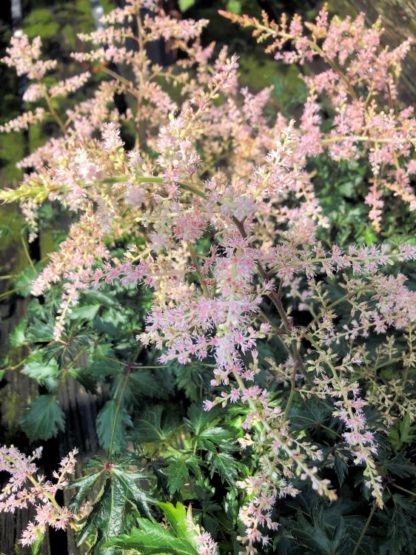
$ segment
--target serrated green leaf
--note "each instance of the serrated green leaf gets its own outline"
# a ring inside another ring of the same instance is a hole
[[[27,321],[25,318],[20,320],[18,324],[14,327],[13,331],[9,334],[9,342],[11,347],[19,347],[24,346],[27,340],[26,335]]]
[[[325,530],[316,524],[312,526],[304,519],[300,519],[298,523],[300,527],[293,528],[299,538],[301,538],[306,545],[311,549],[323,555],[331,555],[331,540],[328,536]]]
[[[189,365],[183,366],[175,364],[176,365],[171,365],[174,374],[176,377],[176,385],[185,392],[186,396],[193,401],[199,401],[204,388],[204,379],[201,370],[195,365]]]
[[[193,544],[186,540],[181,538],[177,538],[174,534],[159,524],[141,518],[137,520],[140,528],[135,528],[128,534],[121,535],[117,539],[107,542],[111,545],[126,549],[134,549],[143,550],[145,554],[155,554],[168,553],[176,555],[198,555],[198,552]]]
[[[27,330],[27,337],[28,341],[33,343],[40,342],[48,342],[53,340],[53,328],[52,321],[48,322],[49,323],[38,322],[37,321],[35,325],[31,325]]]
[[[155,373],[149,370],[139,370],[130,375],[129,382],[131,393],[131,398],[143,397],[147,397],[159,399],[165,399],[168,397],[168,393],[163,384]]]
[[[394,427],[390,429],[389,435],[389,439],[392,445],[396,451],[398,451],[408,444],[412,442],[416,439],[416,426],[407,414],[403,419],[397,422]]]
[[[89,320],[93,320],[100,308],[100,304],[95,304],[91,305],[83,305],[76,307],[72,309],[69,315],[69,319],[73,320],[84,319]]]
[[[97,433],[100,445],[105,450],[113,454],[120,453],[125,445],[126,439],[126,428],[132,425],[131,419],[125,408],[125,407],[119,405],[115,399],[112,399],[104,405],[97,417]]]
[[[65,426],[65,416],[56,399],[53,395],[39,395],[31,404],[21,420],[21,427],[28,437],[32,440],[46,440],[57,435],[59,431],[63,431]]]
[[[166,519],[170,525],[171,529],[146,519],[140,518],[136,521],[139,527],[132,530],[130,534],[126,534],[117,538],[109,543],[125,549],[136,549],[141,551],[144,555],[153,553],[156,554],[168,553],[176,555],[197,555],[199,552],[196,545],[195,538],[195,534],[189,524],[190,513],[188,514],[185,506],[178,502],[176,506],[170,503],[165,503],[161,502],[157,504],[162,510]]]
[[[204,411],[200,406],[196,405],[192,405],[188,411],[188,417],[185,421],[188,427],[193,434],[199,436],[209,427],[213,428],[217,420],[215,420],[215,413],[214,411],[210,413]]]
[[[86,498],[91,492],[96,484],[98,480],[102,475],[102,472],[97,472],[81,478],[71,483],[71,487],[75,488],[77,491],[71,502],[72,510],[77,511],[80,507]]]
[[[112,471],[112,475],[119,481],[125,492],[125,497],[131,501],[135,502],[139,506],[140,510],[148,516],[150,516],[150,509],[149,504],[153,501],[145,490],[140,487],[140,481],[144,480],[145,476],[138,472],[132,472],[124,468],[120,468],[115,465]]]
[[[340,486],[342,486],[345,480],[345,478],[348,472],[348,465],[345,459],[342,457],[337,453],[335,453],[334,462],[334,469],[336,473]]]
[[[176,422],[173,418],[166,424],[162,422],[163,406],[158,405],[149,410],[148,410],[138,422],[135,431],[137,440],[144,443],[149,442],[164,441],[168,439],[169,435],[173,432],[176,427]]]
[[[119,535],[124,529],[126,510],[126,501],[124,489],[118,480],[114,480],[108,479],[105,485],[103,494],[94,506],[84,526],[79,535],[78,544],[81,545],[87,541],[91,542],[94,546],[92,553],[99,555],[115,555],[116,551],[110,546],[106,546],[107,541]]]
[[[40,360],[34,360],[30,361],[24,366],[22,373],[38,382],[41,385],[46,385],[50,389],[56,387],[56,381],[59,376],[59,367],[57,361],[54,359],[52,359],[47,362]]]
[[[399,455],[393,459],[385,462],[384,465],[388,472],[397,477],[402,478],[408,478],[416,476],[416,465],[411,462],[404,457]]]
[[[123,370],[123,365],[116,360],[112,360],[108,358],[97,357],[99,358],[93,360],[83,371],[98,381],[103,381],[109,377],[114,377],[120,374]]]
[[[94,289],[90,289],[83,293],[83,298],[89,301],[93,301],[90,303],[93,304],[116,308],[120,306],[118,302],[114,298],[114,297],[109,294],[99,290]]]
[[[99,316],[95,316],[93,323],[94,327],[99,333],[109,336],[111,338],[120,338],[122,335],[122,330],[117,326],[115,324],[110,318],[105,319]]]
[[[14,287],[21,296],[26,297],[30,295],[31,290],[33,281],[35,280],[38,275],[37,271],[33,269],[33,266],[28,266],[24,271],[20,273],[14,283]]]
[[[185,506],[181,503],[177,501],[176,506],[171,503],[159,502],[158,505],[162,510],[166,519],[167,519],[176,535],[180,537],[189,541],[192,541],[193,539],[192,535],[189,530],[189,526],[187,520],[187,512]]]
[[[187,466],[183,460],[175,460],[170,463],[166,469],[166,473],[168,484],[169,493],[172,495],[181,489],[182,487],[189,478],[189,471]]]
[[[230,433],[223,428],[219,427],[211,427],[204,430],[200,433],[198,437],[201,442],[208,441],[212,444],[219,444],[230,439]]]
[[[211,476],[216,472],[219,474],[222,480],[232,484],[235,482],[238,473],[236,460],[229,454],[225,452],[218,452],[212,457],[211,470]]]

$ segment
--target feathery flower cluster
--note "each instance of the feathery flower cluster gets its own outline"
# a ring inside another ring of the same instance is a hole
[[[406,244],[394,249],[385,246],[340,248],[318,242],[317,233],[328,226],[308,166],[310,159],[326,151],[335,160],[368,157],[374,174],[367,200],[374,225],[379,229],[385,189],[416,207],[409,177],[416,170],[413,158],[416,123],[411,110],[385,109],[388,98],[396,98],[396,74],[409,45],[393,50],[381,49],[379,25],[366,30],[362,16],[354,21],[329,20],[324,8],[313,25],[304,25],[298,17],[278,24],[227,14],[228,18],[255,29],[256,38],[273,41],[268,50],[284,62],[306,63],[318,56],[331,66],[319,74],[304,78],[310,92],[299,122],[289,121],[281,113],[270,119],[264,114],[272,91],[268,88],[255,95],[238,85],[238,60],[224,49],[215,56],[213,47],[202,48],[199,37],[206,21],[178,21],[157,10],[154,2],[130,0],[103,18],[104,28],[81,38],[96,47],[89,52],[74,54],[74,59],[99,66],[106,78],[90,98],[54,117],[63,135],[50,140],[19,164],[30,169],[19,188],[0,193],[2,200],[22,202],[31,218],[44,201],[58,202],[76,218],[60,248],[34,282],[32,292],[39,296],[54,284],[61,284],[63,297],[55,329],[55,340],[65,332],[65,319],[84,290],[118,282],[124,285],[144,284],[153,290],[153,304],[138,340],[143,346],[159,348],[161,363],[213,360],[212,398],[206,400],[205,409],[239,403],[246,415],[240,442],[255,458],[254,474],[240,483],[246,501],[239,514],[246,531],[239,537],[247,555],[270,542],[265,529],[276,530],[272,512],[281,497],[298,494],[301,482],[307,480],[318,494],[335,500],[336,492],[319,474],[322,452],[291,428],[290,411],[295,396],[316,396],[332,402],[333,413],[343,425],[342,444],[347,447],[355,464],[360,465],[378,506],[383,504],[382,481],[376,465],[377,442],[366,420],[366,408],[379,384],[375,367],[390,356],[389,333],[409,346],[402,364],[411,360],[415,341],[409,332],[415,326],[415,295],[395,265],[416,260],[416,248]],[[5,61],[35,81],[25,99],[48,103],[48,98],[72,93],[90,77],[88,72],[48,88],[37,81],[54,64],[40,62],[40,42],[20,37],[13,41]],[[159,37],[187,55],[172,68],[162,68],[150,62],[145,47]],[[275,336],[282,345],[283,363],[265,368],[259,345]],[[320,98],[325,93],[333,110],[333,128],[324,133]],[[109,247],[122,236],[131,242],[120,259],[112,260]],[[121,136],[125,120],[137,133],[135,146],[127,151]],[[134,100],[125,114],[118,113],[112,101],[117,92]],[[104,65],[110,62],[128,65],[130,80]],[[286,407],[280,407],[275,394],[277,385],[289,394]],[[201,553],[215,553],[211,538],[201,536]],[[307,312],[306,325],[297,325],[292,311]],[[370,336],[381,343],[376,353],[365,346]],[[174,101],[163,87],[166,83],[179,89]],[[138,36],[126,23],[138,16]],[[258,376],[265,369],[269,386],[260,386]],[[141,6],[156,13],[140,18]],[[134,40],[139,48],[128,49],[128,41]],[[33,114],[20,116],[29,124]]]
[[[194,537],[195,544],[197,549],[198,555],[218,555],[218,547],[216,543],[208,532],[201,530],[200,526],[196,525],[192,519],[192,515],[190,511],[188,511],[186,523],[188,529]]]
[[[40,107],[36,107],[35,111],[28,111],[17,117],[0,126],[0,132],[8,133],[21,131],[30,128],[28,127],[44,119],[45,113],[44,109]]]
[[[251,555],[257,553],[257,549],[253,546],[260,543],[264,548],[269,544],[270,538],[266,535],[262,534],[261,528],[267,527],[270,530],[277,530],[278,524],[272,521],[271,514],[277,498],[277,490],[264,475],[259,474],[248,478],[243,482],[238,485],[249,494],[250,501],[241,509],[239,516],[245,527],[245,535],[237,538],[246,546],[246,551],[247,555]]]
[[[392,104],[398,97],[397,81],[402,61],[408,53],[413,42],[410,38],[394,49],[382,45],[383,30],[379,20],[370,28],[366,28],[364,14],[359,14],[354,20],[349,17],[342,20],[336,17],[329,20],[328,9],[324,6],[313,23],[304,23],[297,14],[290,22],[285,14],[279,23],[269,20],[264,12],[262,22],[252,17],[222,12],[225,17],[253,30],[253,36],[260,42],[269,42],[266,51],[285,63],[307,64],[318,58],[327,66],[323,71],[303,77],[309,93],[305,106],[300,126],[303,137],[303,145],[306,156],[314,156],[325,151],[335,160],[346,160],[368,156],[373,172],[372,186],[365,202],[371,207],[370,218],[376,230],[380,232],[384,192],[389,191],[409,204],[411,210],[416,210],[416,196],[409,183],[413,172],[416,135],[416,121],[411,106],[401,110],[395,109]],[[317,100],[324,97],[332,108],[332,129],[325,133],[321,130],[322,114]]]
[[[29,546],[43,536],[48,526],[58,529],[66,529],[74,519],[74,515],[65,507],[60,506],[56,500],[56,493],[68,486],[68,477],[73,474],[76,462],[75,457],[77,453],[76,448],[72,451],[61,461],[59,469],[53,473],[54,482],[45,479],[39,472],[35,462],[40,458],[42,449],[40,448],[33,452],[31,456],[26,456],[13,446],[8,447],[0,447],[0,471],[8,473],[10,477],[7,483],[3,488],[0,497],[0,512],[8,512],[13,513],[17,510],[33,507],[35,511],[34,520],[30,522],[22,535],[20,542],[23,546]]]
[[[44,61],[40,60],[42,44],[40,37],[36,37],[31,43],[28,38],[21,30],[15,32],[10,42],[10,46],[6,48],[7,56],[3,57],[1,61],[11,67],[15,68],[17,75],[27,75],[29,79],[39,81],[44,77],[47,72],[53,69],[57,66],[57,61],[53,60]]]

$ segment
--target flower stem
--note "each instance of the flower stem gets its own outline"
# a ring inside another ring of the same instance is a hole
[[[375,502],[374,502],[371,509],[370,513],[365,524],[363,528],[356,544],[353,553],[352,551],[352,555],[357,555],[358,553],[359,548],[366,533],[373,517],[377,507],[377,503]]]

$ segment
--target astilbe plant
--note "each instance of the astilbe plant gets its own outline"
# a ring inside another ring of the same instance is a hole
[[[66,488],[69,483],[69,478],[74,474],[76,449],[61,461],[59,470],[54,472],[54,483],[46,479],[40,474],[35,462],[41,456],[42,448],[38,448],[29,458],[13,446],[0,448],[0,471],[10,474],[8,483],[4,487],[0,496],[0,511],[13,513],[17,510],[29,508],[34,508],[35,512],[34,520],[30,522],[20,538],[20,542],[24,547],[42,541],[48,526],[62,530],[74,523],[76,518],[66,507],[59,505],[56,499],[57,492]]]
[[[323,7],[314,24],[305,22],[296,14],[290,22],[284,14],[279,23],[269,20],[265,12],[261,21],[253,18],[222,12],[224,16],[253,30],[253,35],[260,42],[268,43],[266,51],[285,63],[296,63],[303,65],[320,59],[326,67],[325,71],[303,77],[309,93],[300,123],[303,134],[302,146],[307,155],[314,156],[326,151],[335,160],[347,160],[368,157],[372,171],[371,186],[365,201],[371,207],[370,218],[375,228],[380,232],[384,191],[392,193],[407,202],[411,211],[416,207],[416,199],[410,182],[416,168],[413,156],[414,148],[415,120],[412,106],[400,107],[397,103],[397,79],[400,74],[401,64],[411,47],[413,41],[409,38],[393,50],[382,43],[382,25],[380,19],[370,28],[366,28],[364,13],[354,19],[348,18],[342,20],[336,17],[329,21],[327,8]],[[322,105],[331,110],[333,116],[331,129],[323,134],[320,128],[322,120]]]
[[[251,458],[251,475],[240,476],[241,553],[265,552],[278,525],[272,511],[281,498],[297,495],[304,480],[320,495],[335,501],[338,493],[320,470],[324,455],[314,441],[291,426],[292,406],[318,398],[331,402],[333,416],[342,426],[338,444],[362,471],[377,508],[383,508],[383,480],[378,467],[376,433],[386,433],[404,410],[416,413],[411,391],[415,354],[416,293],[407,287],[403,269],[416,258],[416,249],[409,244],[341,248],[316,238],[324,236],[328,225],[307,162],[326,151],[334,161],[368,158],[373,174],[366,202],[371,208],[369,218],[380,231],[384,190],[400,197],[414,210],[416,200],[409,181],[416,168],[414,157],[415,121],[411,108],[397,108],[397,82],[401,63],[410,47],[409,40],[393,51],[381,45],[382,28],[379,23],[367,30],[362,14],[355,20],[329,19],[325,7],[313,24],[303,24],[299,17],[273,22],[225,13],[225,17],[252,29],[259,42],[268,42],[267,51],[286,63],[309,63],[319,56],[329,68],[305,79],[309,94],[299,121],[289,121],[279,113],[272,119],[264,114],[272,92],[270,88],[255,94],[238,85],[238,58],[212,46],[201,46],[201,33],[208,21],[176,20],[160,11],[152,0],[132,0],[103,17],[103,29],[80,36],[92,49],[74,55],[74,59],[93,69],[49,87],[43,78],[57,63],[41,59],[40,40],[29,41],[25,35],[14,35],[3,61],[31,80],[24,99],[35,107],[2,127],[5,132],[21,129],[45,118],[54,118],[60,133],[18,164],[27,171],[19,187],[0,192],[3,202],[20,202],[35,235],[37,211],[44,202],[58,203],[75,216],[64,242],[32,284],[33,295],[42,295],[56,283],[62,288],[62,300],[55,323],[54,342],[66,345],[66,320],[84,292],[119,283],[126,285],[144,284],[153,290],[153,304],[147,316],[145,330],[136,336],[141,347],[160,349],[160,364],[212,362],[211,396],[205,400],[204,409],[241,405],[245,415],[239,444]],[[61,113],[55,100],[82,87],[94,72],[104,75],[92,97]],[[146,47],[158,38],[167,41],[171,50],[184,53],[173,66],[161,67],[150,61]],[[278,342],[281,360],[261,357],[259,345]],[[387,383],[378,370],[392,363],[397,369],[397,379]],[[329,130],[322,129],[322,96],[333,115]],[[112,103],[115,94],[129,98],[127,111],[120,113]],[[112,258],[112,247],[121,238],[129,237],[124,254]],[[369,406],[380,414],[376,430],[369,427],[367,413]],[[200,553],[214,553],[216,548],[208,536],[201,541]],[[133,133],[134,145],[127,150],[121,136]]]

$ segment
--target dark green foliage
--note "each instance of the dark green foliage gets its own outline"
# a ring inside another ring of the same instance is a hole
[[[125,434],[125,429],[132,425],[131,419],[124,407],[120,407],[114,399],[107,402],[97,416],[97,430],[100,446],[111,454],[120,453],[125,446],[126,441]]]
[[[57,435],[59,431],[64,430],[65,420],[65,416],[56,399],[53,395],[41,395],[33,400],[29,406],[21,421],[21,425],[24,431],[31,440],[46,440]]]
[[[391,500],[392,504],[384,514],[379,514],[377,520],[379,525],[385,532],[379,543],[379,551],[380,555],[393,555],[397,554],[404,555],[413,555],[416,551],[416,508],[414,502],[408,498],[398,494],[393,494]]]
[[[22,369],[22,373],[35,380],[41,385],[45,386],[51,391],[57,388],[57,379],[59,375],[59,367],[57,362],[54,358],[48,361],[44,361],[40,352],[34,352],[29,358],[27,362]]]
[[[133,468],[135,461],[124,457],[116,460],[108,461],[98,459],[93,461],[90,466],[91,473],[72,484],[76,491],[72,506],[73,510],[78,510],[86,500],[93,501],[93,509],[81,524],[81,529],[78,539],[80,545],[89,545],[92,554],[104,554],[108,555],[118,552],[112,547],[106,545],[109,540],[121,534],[128,525],[135,522],[137,514],[151,515],[149,505],[151,500],[148,494],[144,489],[147,483],[144,474],[138,470]]]

